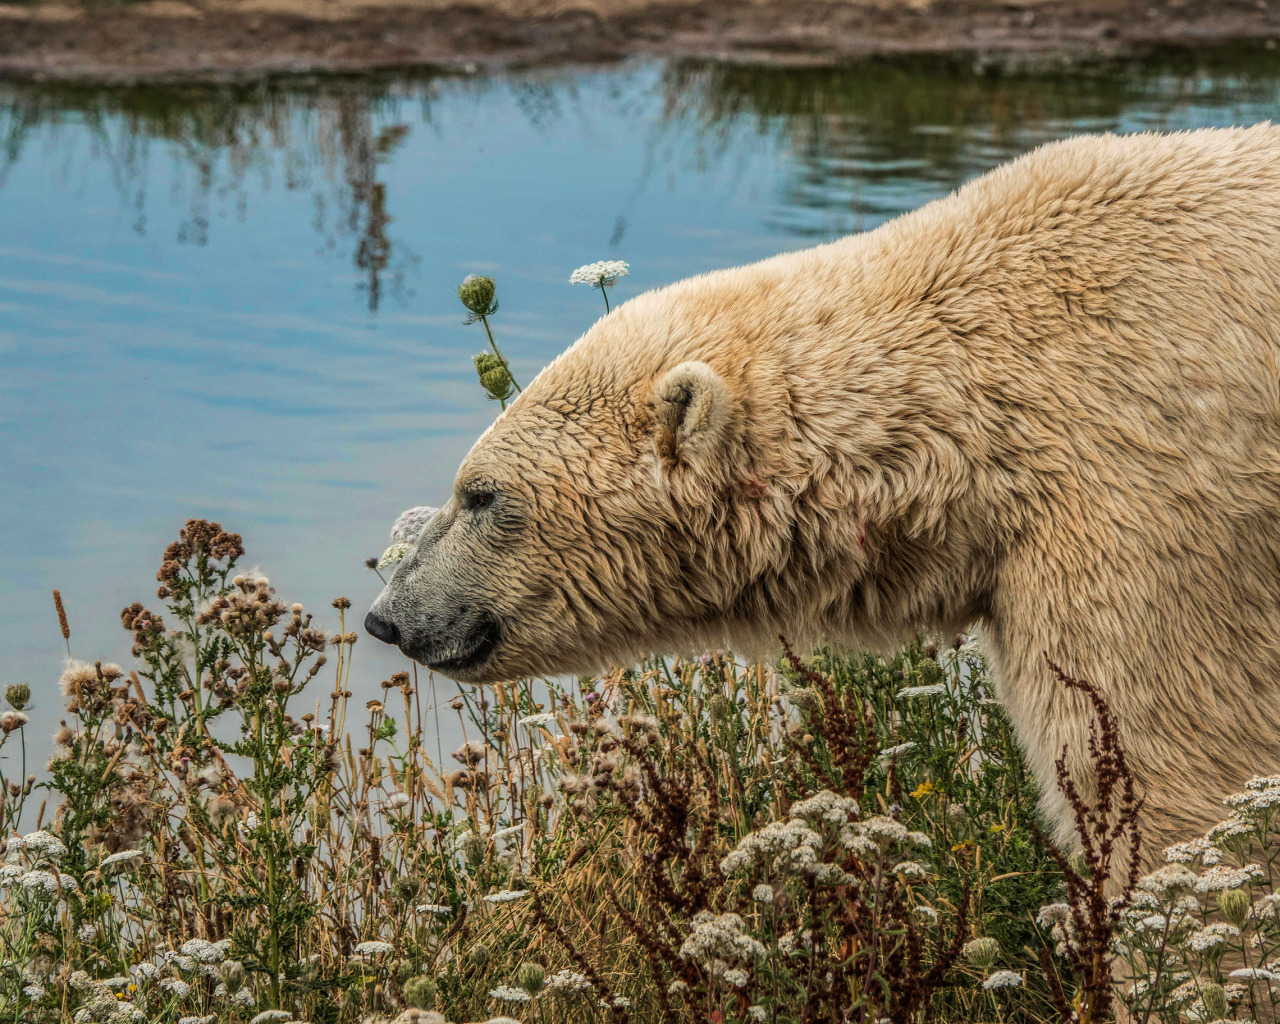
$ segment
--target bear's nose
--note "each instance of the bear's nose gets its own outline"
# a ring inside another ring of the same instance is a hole
[[[400,637],[397,627],[391,622],[380,617],[371,611],[367,614],[364,624],[366,631],[375,638],[385,643],[394,645],[398,644]]]

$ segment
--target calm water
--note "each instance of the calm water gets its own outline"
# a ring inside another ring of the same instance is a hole
[[[160,550],[189,516],[209,517],[245,534],[250,561],[268,571],[284,596],[325,612],[334,595],[349,595],[361,616],[380,584],[361,562],[384,548],[389,524],[404,506],[444,501],[458,461],[496,410],[477,387],[468,357],[482,348],[480,328],[464,326],[453,286],[470,271],[496,276],[502,308],[493,324],[519,378],[528,380],[602,312],[600,295],[566,284],[570,269],[596,259],[628,259],[634,270],[614,291],[617,299],[693,274],[870,228],[1043,141],[1079,132],[1249,123],[1277,116],[1280,55],[1259,50],[1155,57],[1127,63],[1014,70],[977,67],[970,58],[877,62],[836,70],[787,71],[656,62],[603,70],[540,71],[486,79],[407,77],[278,82],[254,87],[75,88],[0,84],[0,682],[30,681],[37,697],[36,726],[46,735],[59,715],[54,686],[63,652],[49,592],[59,586],[68,602],[76,656],[125,659],[128,645],[116,614],[127,602],[152,599]],[[357,647],[357,675],[370,690],[401,662],[367,638]]]

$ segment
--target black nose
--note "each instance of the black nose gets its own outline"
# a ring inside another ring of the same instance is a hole
[[[371,611],[367,614],[364,624],[366,631],[375,638],[387,644],[398,644],[400,638],[397,627],[393,623],[381,618]]]

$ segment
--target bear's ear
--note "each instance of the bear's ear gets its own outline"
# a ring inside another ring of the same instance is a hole
[[[661,377],[655,391],[656,442],[660,459],[670,468],[680,463],[718,453],[725,444],[732,415],[733,399],[722,379],[708,364],[698,361],[689,361],[676,366]]]

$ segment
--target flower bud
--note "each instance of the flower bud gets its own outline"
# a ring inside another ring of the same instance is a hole
[[[1207,1018],[1211,1020],[1221,1020],[1227,1017],[1228,1007],[1225,990],[1220,984],[1210,983],[1204,985],[1201,990],[1201,997],[1205,1007]]]
[[[495,299],[496,285],[492,278],[485,276],[469,275],[457,289],[458,297],[466,308],[476,317],[489,316],[498,309]]]
[[[963,946],[962,953],[966,960],[973,966],[985,971],[993,965],[999,952],[999,944],[996,939],[988,937],[982,937],[970,941]]]
[[[489,395],[496,400],[506,401],[514,391],[514,382],[508,366],[503,359],[492,353],[482,353],[474,357],[479,381]]]
[[[245,970],[242,963],[235,961],[227,961],[222,966],[220,971],[222,980],[229,996],[233,995],[242,988],[245,980]]]
[[[1251,902],[1248,896],[1243,890],[1235,889],[1220,893],[1217,902],[1218,908],[1229,921],[1238,928],[1242,927],[1251,910]]]
[[[30,686],[22,682],[8,686],[5,691],[5,698],[12,708],[18,711],[23,711],[30,703],[31,691]]]
[[[534,962],[527,962],[520,965],[516,974],[516,981],[518,985],[532,996],[536,996],[543,988],[546,972],[542,966]]]
[[[434,1004],[436,993],[436,986],[434,980],[426,975],[419,975],[409,979],[403,986],[403,996],[410,1006],[420,1009],[428,1009]]]
[[[476,943],[467,950],[466,959],[471,965],[478,967],[482,967],[488,963],[490,959],[490,950],[488,946],[483,943]]]

